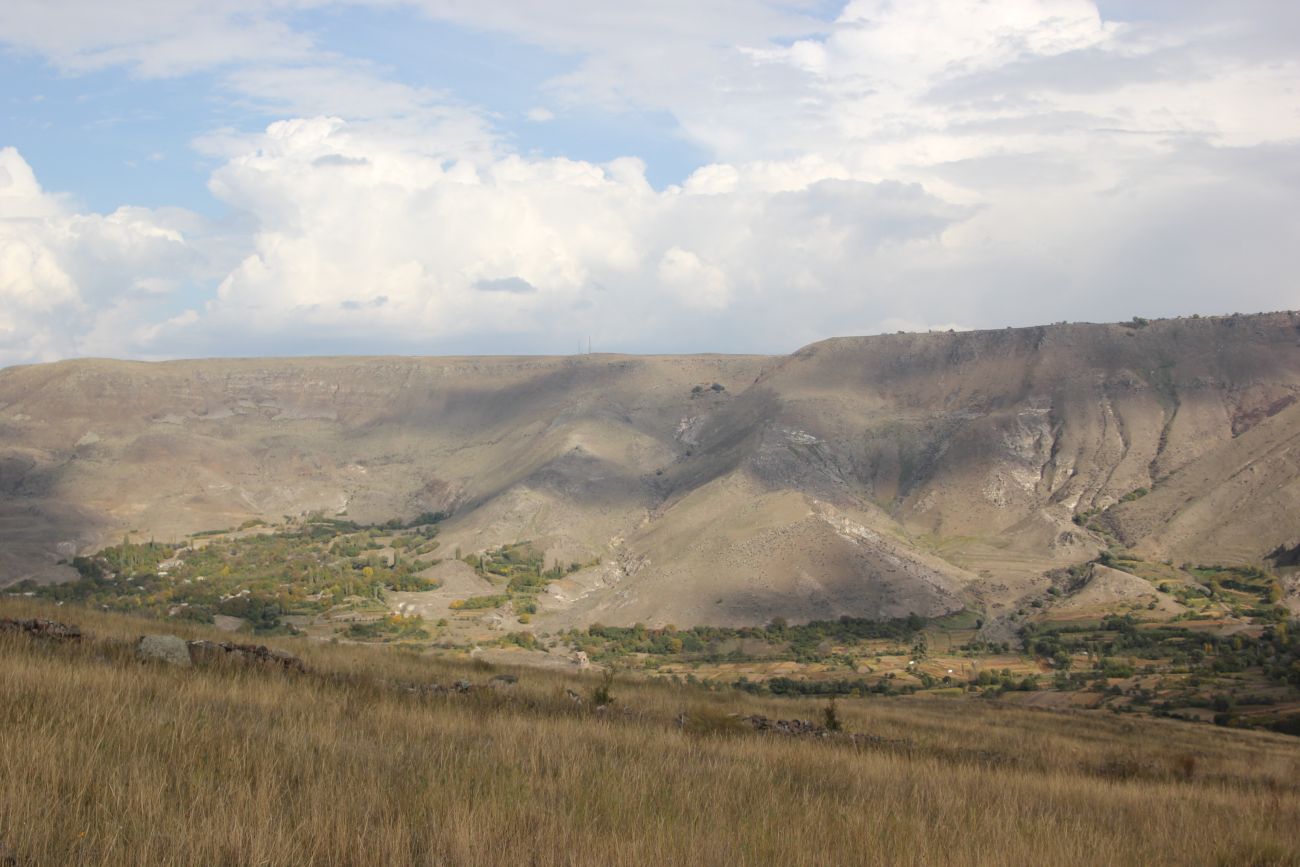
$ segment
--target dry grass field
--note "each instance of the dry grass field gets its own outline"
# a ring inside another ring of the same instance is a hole
[[[80,642],[55,642],[14,632],[0,633],[0,840],[16,864],[336,865],[883,864],[1300,864],[1300,739],[1167,721],[1025,709],[989,702],[881,698],[840,701],[844,734],[813,738],[756,733],[739,715],[820,720],[824,704],[618,678],[605,711],[593,707],[594,674],[517,669],[515,684],[492,679],[505,671],[471,660],[357,646],[280,642],[309,666],[305,674],[227,663],[181,669],[137,661],[132,640],[160,623],[6,598],[0,617],[50,617],[79,624],[88,635]],[[410,689],[464,680],[475,685],[466,692]],[[217,638],[201,627],[167,626],[176,635]]]

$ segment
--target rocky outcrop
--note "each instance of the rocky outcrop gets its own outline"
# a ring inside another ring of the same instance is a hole
[[[145,661],[162,663],[179,667],[189,667],[192,663],[188,647],[184,640],[174,635],[144,635],[137,641],[137,654],[139,658]]]
[[[35,637],[44,638],[60,641],[80,641],[83,636],[79,627],[43,619],[0,619],[0,633],[11,632],[21,633]]]
[[[782,719],[773,719],[759,715],[752,715],[743,718],[755,731],[794,736],[807,736],[824,737],[830,734],[829,730],[810,721],[795,719],[786,720]]]
[[[229,642],[214,642],[206,640],[189,641],[188,652],[194,661],[202,664],[224,661],[259,665],[302,673],[307,670],[305,665],[300,659],[285,651],[260,645],[244,644]]]
[[[136,642],[136,652],[139,659],[189,668],[192,664],[207,665],[218,663],[228,663],[254,665],[301,673],[307,670],[305,664],[295,656],[285,651],[260,645],[202,640],[186,641],[178,636],[161,634],[143,636]]]

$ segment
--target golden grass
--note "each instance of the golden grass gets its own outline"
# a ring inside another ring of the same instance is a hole
[[[278,642],[312,666],[306,676],[232,666],[176,670],[138,663],[124,638],[163,628],[157,623],[6,599],[0,616],[48,616],[79,623],[97,638],[77,645],[57,645],[14,634],[0,636],[0,838],[24,864],[335,865],[883,864],[1300,864],[1300,741],[1268,734],[1094,714],[1033,711],[974,701],[867,699],[838,703],[845,728],[884,739],[870,744],[752,734],[729,713],[817,719],[821,704],[624,680],[615,683],[616,711],[599,714],[566,698],[566,687],[587,694],[595,679],[567,673],[519,669],[516,687],[431,696],[409,694],[394,683],[469,680],[485,685],[494,673],[468,660],[423,657],[388,649]],[[685,710],[686,729],[673,722]]]

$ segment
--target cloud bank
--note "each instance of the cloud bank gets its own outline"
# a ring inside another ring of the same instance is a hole
[[[1300,192],[1300,58],[1282,34],[1300,31],[1300,16],[1279,4],[1153,6],[1148,20],[1110,20],[1086,0],[1010,0],[1004,3],[854,0],[825,21],[801,6],[730,1],[699,14],[672,2],[641,10],[573,1],[560,10],[504,2],[484,9],[429,1],[407,10],[573,57],[569,70],[540,85],[547,106],[528,109],[533,124],[554,128],[575,105],[660,111],[712,159],[672,186],[655,189],[636,154],[604,163],[537,154],[501,129],[491,107],[465,104],[450,93],[398,80],[376,64],[324,50],[292,25],[294,4],[251,3],[215,21],[202,5],[173,4],[160,20],[130,6],[113,28],[46,26],[40,6],[18,2],[0,15],[6,39],[72,73],[119,64],[151,77],[218,69],[221,89],[285,117],[254,133],[215,129],[195,147],[219,163],[207,186],[229,215],[218,222],[176,209],[83,213],[71,199],[45,191],[15,148],[0,149],[0,364],[91,354],[143,357],[300,352],[565,352],[592,336],[598,349],[630,351],[786,351],[826,335],[921,327],[980,326],[1293,307],[1300,224],[1293,203]]]

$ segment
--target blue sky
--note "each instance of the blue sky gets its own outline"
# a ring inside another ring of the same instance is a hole
[[[0,97],[5,107],[4,144],[17,147],[48,188],[71,192],[91,210],[110,211],[124,202],[151,207],[179,206],[216,216],[223,208],[207,191],[207,178],[216,163],[193,150],[191,141],[216,127],[252,132],[277,119],[275,114],[222,93],[218,76],[204,71],[166,78],[143,78],[124,66],[80,74],[63,73],[47,59],[11,49],[3,57]],[[409,8],[372,9],[338,6],[292,16],[293,25],[312,35],[322,50],[372,62],[390,77],[410,85],[445,90],[450,100],[490,111],[496,129],[523,153],[603,162],[633,153],[646,161],[649,180],[659,188],[683,181],[708,155],[680,134],[668,113],[628,106],[615,110],[572,105],[547,124],[528,120],[529,111],[547,102],[541,84],[576,67],[578,57],[547,51],[514,39],[428,19]]]
[[[190,141],[217,126],[254,131],[275,119],[275,114],[221,95],[218,75],[205,72],[159,78],[140,76],[126,64],[92,72],[62,72],[52,60],[12,45],[4,52],[0,94],[5,110],[5,144],[18,147],[53,189],[74,190],[92,209],[110,210],[123,201],[153,206],[212,207],[205,180],[214,162],[192,154]],[[541,84],[574,68],[580,59],[574,55],[548,51],[512,38],[429,19],[406,7],[375,9],[339,5],[290,16],[294,26],[311,35],[322,50],[375,63],[389,77],[411,85],[444,90],[449,99],[490,111],[499,130],[526,152],[602,161],[633,153],[644,156],[659,185],[682,181],[706,156],[676,132],[670,115],[628,107],[616,111],[571,106],[556,123],[539,124],[528,120],[528,111],[546,103]],[[145,172],[122,172],[123,167],[137,169],[149,163],[165,163]]]
[[[9,2],[0,7],[0,365],[83,355],[159,358],[185,355],[401,352],[568,352],[588,335],[606,351],[785,351],[836,334],[1297,307],[1296,149],[1300,138],[1300,13],[1280,3],[916,0],[912,3],[733,0],[636,6],[580,0],[472,6],[448,0],[229,0]]]
[[[318,36],[321,47],[387,67],[393,77],[410,84],[443,90],[454,100],[490,111],[496,128],[522,153],[604,162],[633,153],[646,161],[648,177],[657,188],[680,182],[707,159],[707,154],[680,134],[670,114],[627,105],[616,110],[579,105],[566,106],[553,120],[541,124],[528,118],[529,112],[551,100],[543,83],[573,70],[581,61],[578,55],[548,51],[516,39],[422,17],[408,8],[373,10],[342,7],[302,16],[303,26]]]
[[[89,209],[109,212],[125,201],[151,207],[174,205],[209,211],[217,207],[206,191],[206,177],[213,163],[196,155],[189,146],[193,138],[217,123],[247,120],[213,98],[211,76],[140,81],[121,68],[79,76],[63,75],[41,58],[10,55],[4,57],[0,94],[4,107],[4,143],[19,149],[49,189],[72,192]]]

